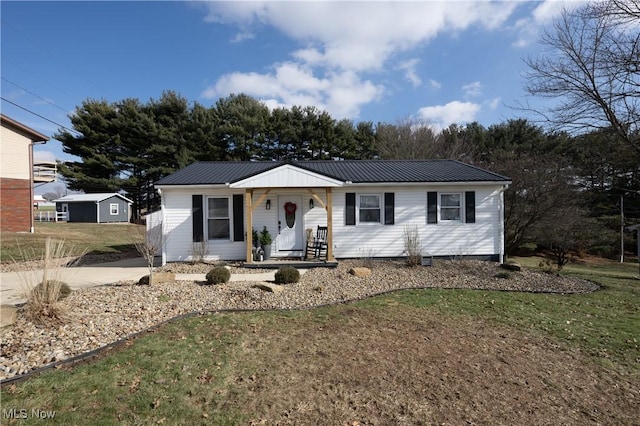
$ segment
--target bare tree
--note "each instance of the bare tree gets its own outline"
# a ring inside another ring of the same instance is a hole
[[[570,182],[572,177],[560,160],[550,155],[543,155],[531,153],[527,155],[521,155],[514,153],[504,153],[496,157],[495,162],[498,172],[509,176],[512,180],[512,184],[504,194],[505,206],[505,250],[508,255],[513,254],[522,244],[536,240],[536,226],[545,221],[550,227],[554,220],[561,220],[563,210],[569,201],[573,202],[576,196],[574,189]]]
[[[153,285],[153,270],[155,257],[160,254],[164,243],[162,225],[160,224],[146,229],[145,226],[135,225],[131,225],[136,227],[136,238],[134,242],[136,249],[142,257],[146,260],[149,271],[149,285]]]
[[[543,35],[540,42],[546,50],[541,57],[524,59],[529,69],[525,75],[525,89],[530,95],[559,101],[548,108],[543,109],[522,105],[523,109],[538,113],[544,121],[557,128],[569,131],[581,131],[595,129],[612,128],[621,140],[640,153],[640,26],[637,21],[640,14],[640,0],[608,0],[604,2],[592,3],[572,11],[565,11]]]
[[[536,241],[543,245],[553,254],[557,268],[561,270],[570,260],[571,253],[578,253],[587,248],[589,244],[596,239],[594,230],[596,226],[595,220],[588,218],[586,212],[575,204],[568,203],[568,205],[560,208],[553,217],[548,217],[538,223],[534,230]]]
[[[43,193],[43,198],[48,201],[51,202],[54,200],[58,199],[66,195],[66,189],[64,186],[60,185],[56,185],[55,187],[51,188],[52,189],[44,194]]]

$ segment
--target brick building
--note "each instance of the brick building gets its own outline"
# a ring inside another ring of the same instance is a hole
[[[0,146],[0,230],[4,232],[33,232],[34,228],[33,205],[33,165],[33,144],[44,143],[50,139],[42,134],[0,113],[1,123]]]

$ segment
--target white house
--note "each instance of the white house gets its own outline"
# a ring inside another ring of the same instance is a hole
[[[405,256],[404,235],[406,226],[417,227],[423,252],[435,256],[471,256],[502,261],[504,250],[504,211],[503,192],[511,181],[506,177],[454,160],[356,160],[346,161],[248,162],[202,162],[194,163],[158,181],[155,185],[162,197],[161,214],[164,240],[162,262],[189,261],[196,241],[206,241],[210,260],[244,260],[251,264],[252,229],[262,230],[265,225],[273,236],[272,257],[303,257],[306,244],[306,229],[316,230],[319,225],[328,227],[328,260],[339,258],[377,257],[390,258]]]

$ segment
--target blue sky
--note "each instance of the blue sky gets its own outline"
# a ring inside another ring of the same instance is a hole
[[[209,106],[232,93],[245,93],[273,106],[313,105],[337,118],[390,123],[411,119],[426,122],[438,127],[477,121],[486,126],[525,115],[512,107],[525,96],[522,86],[523,57],[540,54],[537,38],[564,6],[571,8],[581,3],[553,1],[343,2],[336,1],[230,2],[14,2],[2,0],[1,9],[2,109],[3,113],[51,137],[61,125],[71,127],[67,116],[87,98],[114,101],[135,97],[143,102],[159,98],[164,90],[173,90],[190,101]],[[36,160],[75,159],[63,153],[61,144],[54,140],[36,148]]]

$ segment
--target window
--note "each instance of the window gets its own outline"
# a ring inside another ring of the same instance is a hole
[[[469,191],[457,193],[439,193],[435,191],[429,191],[427,194],[427,224],[436,224],[440,221],[447,223],[463,222],[469,224],[476,223],[476,195],[475,191]]]
[[[381,223],[381,198],[379,194],[360,194],[359,197],[359,223]]]
[[[115,203],[111,203],[110,206],[110,215],[118,215],[119,213],[119,204]]]
[[[208,239],[230,239],[230,233],[229,202],[228,198],[207,198],[208,205],[207,212],[208,235]]]
[[[440,219],[443,221],[462,221],[462,195],[459,193],[440,193]]]

